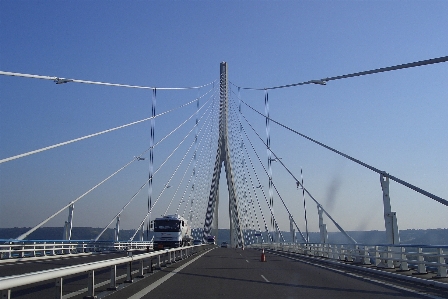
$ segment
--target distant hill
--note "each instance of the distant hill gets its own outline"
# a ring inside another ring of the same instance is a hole
[[[400,230],[400,240],[401,244],[416,244],[439,245],[448,245],[448,229],[438,229],[416,230],[413,229],[409,230]],[[352,231],[347,233],[359,243],[366,244],[386,244],[385,231]],[[30,234],[27,240],[60,240],[63,235],[63,227],[43,227]],[[101,228],[81,227],[74,227],[72,231],[72,240],[90,240],[95,239],[102,229]],[[0,239],[13,239],[24,233],[30,229],[25,227],[21,228],[16,227],[14,228],[0,228]],[[339,244],[348,243],[346,238],[341,232],[329,232],[329,243]],[[230,233],[229,229],[220,229],[217,238],[219,243],[225,241],[230,243]],[[114,229],[107,229],[99,240],[104,241],[109,241],[113,240],[114,233]],[[120,230],[120,240],[128,240],[134,234],[135,230]],[[310,242],[315,243],[320,241],[319,233],[313,232],[309,234]],[[292,239],[290,232],[281,232],[286,242],[290,242]],[[148,238],[152,237],[151,231]],[[258,239],[261,243],[261,238]]]

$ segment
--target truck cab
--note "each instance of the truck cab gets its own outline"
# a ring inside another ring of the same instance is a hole
[[[181,216],[176,214],[177,215],[167,215],[160,218],[156,218],[154,221],[154,249],[174,248],[184,246],[190,245],[191,241],[190,232],[190,228],[186,219]]]

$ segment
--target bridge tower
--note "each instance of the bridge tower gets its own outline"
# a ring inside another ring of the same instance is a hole
[[[225,170],[229,196],[230,242],[231,247],[242,247],[244,243],[241,230],[238,209],[238,200],[236,196],[237,192],[234,182],[230,153],[228,135],[228,125],[227,121],[228,117],[228,87],[227,62],[220,62],[220,108],[218,144],[214,169],[204,225],[203,239],[210,235],[218,236],[218,217],[219,195],[219,183],[221,170],[223,165]]]

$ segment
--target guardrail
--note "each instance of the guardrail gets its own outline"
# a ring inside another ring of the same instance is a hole
[[[153,242],[145,241],[121,242],[107,242],[99,241],[101,242],[83,241],[26,241],[0,240],[0,259],[23,258],[30,257],[47,256],[65,254],[72,254],[93,252],[114,251],[120,251],[136,249],[153,249]]]
[[[11,299],[11,289],[18,287],[50,280],[55,280],[56,298],[63,299],[63,281],[65,277],[79,274],[88,273],[87,288],[87,294],[84,298],[95,298],[95,271],[106,268],[110,268],[110,281],[109,290],[117,290],[117,266],[125,264],[127,268],[126,282],[132,282],[132,263],[140,260],[138,272],[140,277],[144,277],[144,260],[150,260],[149,267],[149,271],[153,272],[153,259],[156,259],[156,269],[180,259],[182,259],[209,247],[206,245],[197,245],[195,246],[190,246],[170,249],[135,255],[130,251],[127,257],[113,259],[78,265],[29,273],[25,274],[5,277],[0,278],[0,293],[2,299]]]
[[[436,277],[442,278],[447,277],[448,257],[448,246],[412,245],[380,245],[346,244],[295,243],[267,243],[263,244],[252,244],[251,247],[278,250],[310,256],[315,256],[367,265],[373,265],[379,268],[398,269],[404,271],[413,270],[420,274],[426,274],[428,269],[434,269],[437,274]]]

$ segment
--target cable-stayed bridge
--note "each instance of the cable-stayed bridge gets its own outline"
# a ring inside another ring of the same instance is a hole
[[[26,162],[54,152],[57,159],[64,156],[65,149],[104,138],[112,134],[123,134],[135,127],[147,125],[131,139],[140,139],[139,143],[123,141],[113,147],[109,144],[93,155],[111,157],[111,153],[126,153],[126,159],[119,159],[122,163],[110,171],[101,177],[84,173],[90,186],[60,206],[48,206],[37,214],[41,218],[37,224],[14,238],[2,241],[2,260],[6,274],[0,280],[3,298],[14,298],[14,290],[41,281],[51,282],[57,298],[93,297],[100,287],[111,289],[103,294],[114,296],[114,289],[131,291],[132,287],[123,288],[118,286],[121,279],[130,283],[137,272],[143,282],[146,273],[191,256],[193,261],[204,255],[215,255],[212,245],[197,245],[163,251],[152,252],[152,220],[157,217],[175,214],[183,216],[192,228],[191,238],[205,243],[209,235],[218,236],[218,228],[223,227],[219,220],[224,218],[230,229],[229,243],[232,248],[247,249],[239,262],[248,264],[259,259],[260,250],[284,255],[326,268],[323,260],[342,261],[384,277],[430,285],[437,290],[415,291],[414,294],[443,294],[446,287],[446,246],[431,246],[427,244],[401,244],[398,226],[400,217],[393,209],[393,198],[390,194],[390,181],[403,186],[445,209],[448,204],[446,199],[332,147],[285,124],[284,119],[271,117],[273,94],[284,89],[307,85],[324,86],[333,81],[446,62],[448,57],[427,60],[344,75],[264,88],[242,87],[228,79],[228,64],[221,62],[219,79],[201,86],[166,88],[109,83],[2,71],[2,75],[18,80],[40,79],[53,81],[61,87],[82,84],[95,88],[121,89],[144,92],[149,106],[137,107],[145,117],[98,131],[2,158],[0,167],[26,166]],[[344,219],[337,219],[307,185],[302,170],[290,167],[296,162],[280,153],[299,150],[288,148],[288,142],[275,147],[274,127],[290,134],[288,138],[299,138],[342,158],[377,176],[378,194],[382,197],[375,205],[382,206],[382,219],[385,229],[383,242],[379,244],[359,243],[344,227]],[[77,217],[82,217],[84,226],[101,224],[101,228],[92,240],[73,240],[72,230]],[[17,270],[24,261],[42,261],[55,256],[66,256],[63,267],[48,270],[47,266],[30,271]],[[38,241],[30,238],[39,228],[56,222],[61,223],[61,240]],[[86,273],[86,289],[77,290],[63,279]],[[333,244],[328,235],[328,227],[344,235],[346,240],[343,244]],[[134,229],[131,237],[125,240],[119,235],[122,226]],[[252,94],[263,100],[262,110],[253,104]],[[106,239],[104,234],[110,227],[114,227],[114,238]],[[319,240],[309,240],[312,231],[319,231]],[[100,284],[95,281],[105,269],[107,273]],[[91,164],[90,152],[84,150],[85,159]],[[264,274],[260,276],[266,284],[271,282]],[[20,289],[19,296],[33,296]],[[397,269],[404,275],[399,279],[395,275]],[[189,264],[184,260],[178,271]],[[226,210],[220,213],[219,202]],[[116,256],[125,251],[128,257]],[[234,254],[219,248],[223,254]],[[284,173],[276,180],[277,171]],[[121,266],[123,275],[117,274]],[[416,280],[414,273],[421,275]]]

